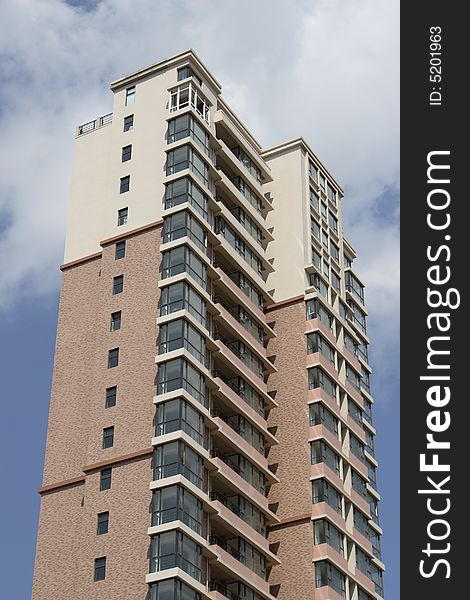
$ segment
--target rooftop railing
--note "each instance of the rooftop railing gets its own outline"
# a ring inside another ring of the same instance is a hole
[[[77,136],[80,136],[89,133],[93,131],[109,124],[112,122],[113,113],[109,113],[84,124],[77,126]]]

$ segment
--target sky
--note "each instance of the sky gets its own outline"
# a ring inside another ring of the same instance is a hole
[[[14,600],[30,598],[39,502],[37,491],[41,481],[60,282],[58,265],[62,262],[75,126],[111,111],[112,102],[109,81],[192,47],[223,86],[223,96],[264,147],[302,135],[346,189],[343,204],[345,235],[359,253],[354,268],[365,283],[373,373],[374,417],[377,430],[376,453],[379,461],[378,484],[382,495],[383,557],[386,564],[385,593],[388,599],[399,598],[398,530],[399,506],[399,390],[399,0],[179,0],[85,0],[2,0],[0,11],[0,53],[3,75],[0,90],[0,123],[4,151],[0,163],[0,359],[1,386],[0,441],[4,492],[0,499],[4,520],[0,542],[0,596]]]

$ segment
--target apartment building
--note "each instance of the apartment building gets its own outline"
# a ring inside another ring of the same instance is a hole
[[[356,255],[342,233],[342,188],[302,138],[264,150],[222,98],[220,85],[191,49],[113,82],[113,112],[77,127],[75,153],[61,293],[32,600],[204,600],[377,600],[383,596],[376,472],[364,286],[352,265]]]

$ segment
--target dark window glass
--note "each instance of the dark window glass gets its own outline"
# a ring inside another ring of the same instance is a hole
[[[124,279],[123,275],[120,275],[113,278],[113,295],[119,294],[122,293],[123,289],[123,279]]]
[[[116,260],[121,259],[125,257],[126,247],[126,241],[122,241],[117,243],[116,242],[115,251],[115,258]]]
[[[108,368],[113,368],[118,366],[119,362],[119,348],[117,348],[109,350],[108,355]]]
[[[100,491],[104,491],[109,489],[111,488],[112,472],[112,468],[110,467],[108,468],[101,469],[100,474]]]
[[[117,393],[117,386],[113,386],[106,389],[106,393],[105,408],[108,408],[113,407],[116,405]]]
[[[101,512],[103,513],[98,513],[97,520],[97,535],[100,535],[108,533],[109,519],[109,512]]]
[[[111,314],[111,331],[116,331],[120,329],[121,327],[121,311],[118,311]]]
[[[124,118],[124,124],[123,131],[126,132],[133,129],[134,119],[134,115],[129,115]]]
[[[120,193],[128,192],[130,188],[130,175],[120,178]]]
[[[94,581],[100,581],[105,579],[106,575],[106,557],[99,557],[101,558],[96,558],[94,562]]]
[[[132,145],[128,145],[122,148],[122,162],[125,162],[130,160],[132,156]]]
[[[105,449],[112,447],[114,443],[114,426],[112,426],[103,429],[103,442],[102,447]]]
[[[118,212],[117,226],[121,226],[127,223],[128,219],[128,209],[126,206],[125,208],[119,209]]]

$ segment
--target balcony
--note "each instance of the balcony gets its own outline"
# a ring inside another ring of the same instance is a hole
[[[76,133],[77,137],[84,135],[101,128],[112,123],[113,113],[109,113],[84,124],[78,126]]]

